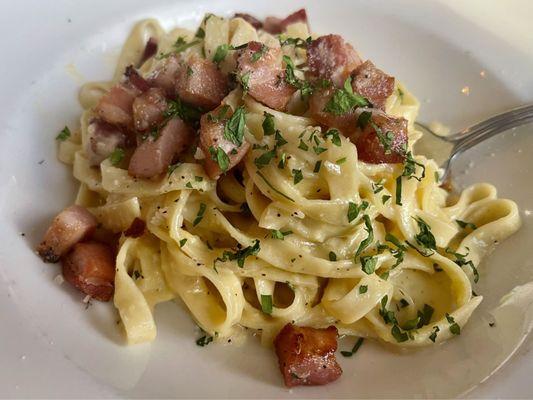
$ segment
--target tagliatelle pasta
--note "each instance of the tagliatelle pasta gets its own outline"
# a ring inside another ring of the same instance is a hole
[[[146,78],[165,61],[161,56],[151,57],[139,67],[147,38],[154,38],[159,44],[158,54],[165,55],[180,36],[188,46],[184,53],[212,60],[222,48],[229,52],[254,40],[280,49],[279,37],[257,29],[243,19],[212,16],[203,20],[200,34],[180,29],[167,32],[153,19],[138,23],[123,48],[113,82],[85,84],[79,97],[84,110],[79,133],[60,143],[59,160],[73,165],[73,175],[81,183],[76,203],[89,209],[103,227],[113,232],[124,232],[136,217],[146,221],[147,233],[140,238],[121,237],[116,264],[114,301],[130,344],[152,341],[158,336],[153,314],[158,303],[180,298],[200,327],[217,341],[230,338],[243,327],[258,331],[268,344],[286,323],[316,328],[337,327],[340,334],[375,338],[396,346],[411,347],[434,345],[458,334],[483,298],[473,294],[472,283],[483,275],[481,262],[498,242],[515,232],[521,224],[516,203],[497,197],[496,189],[487,183],[471,185],[455,198],[440,186],[438,165],[421,155],[409,156],[407,163],[368,163],[360,161],[357,148],[348,137],[325,128],[308,113],[299,91],[290,100],[286,113],[266,107],[237,85],[221,102],[234,111],[243,106],[245,114],[244,140],[251,145],[240,170],[242,178],[230,172],[213,181],[205,171],[200,160],[190,157],[156,180],[135,178],[108,159],[96,167],[90,164],[87,153],[88,123],[101,96],[120,80],[126,66],[135,65]],[[407,119],[408,155],[420,134],[414,126],[420,103],[398,81],[384,108],[387,115]],[[305,49],[294,45],[283,45],[280,50],[299,67],[307,63]],[[280,38],[307,39],[310,35],[306,24],[299,22],[288,26]],[[236,69],[236,58],[228,55],[217,64],[220,70],[227,74]],[[275,135],[265,129],[265,125],[274,126]],[[304,75],[296,69],[296,79]]]

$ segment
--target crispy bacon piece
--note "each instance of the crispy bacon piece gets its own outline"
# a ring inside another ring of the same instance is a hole
[[[161,65],[157,67],[153,74],[149,79],[151,86],[162,88],[165,92],[168,97],[173,97],[175,94],[176,77],[176,73],[180,65],[178,58],[175,54],[172,54],[163,61]]]
[[[126,237],[131,237],[136,238],[141,236],[144,234],[146,226],[145,222],[141,219],[139,218],[135,218],[127,229],[123,232]]]
[[[333,326],[323,329],[300,327],[287,323],[278,334],[274,341],[275,350],[278,357],[280,369],[283,375],[286,386],[291,387],[302,385],[323,385],[338,379],[342,373],[342,369],[337,362],[334,353],[337,348],[337,328]]]
[[[158,45],[157,39],[153,37],[150,37],[146,44],[143,54],[139,63],[139,65],[141,65],[156,54],[157,53]]]
[[[342,115],[337,115],[324,111],[326,105],[333,95],[335,90],[334,88],[328,88],[326,89],[316,90],[311,96],[309,100],[309,108],[310,114],[316,121],[325,126],[339,129],[347,136],[356,131],[356,127],[357,115],[352,111]]]
[[[134,128],[138,131],[144,131],[153,128],[163,121],[164,117],[164,112],[167,107],[167,103],[164,90],[160,88],[150,88],[136,98],[133,103],[133,118]]]
[[[156,137],[149,135],[136,149],[131,158],[128,169],[128,173],[134,177],[143,178],[150,178],[158,176],[167,170],[175,155],[180,153],[185,150],[192,141],[194,136],[193,131],[179,118],[176,117],[169,120],[159,131]]]
[[[180,99],[189,104],[209,110],[213,109],[218,106],[229,90],[227,77],[222,73],[212,61],[193,55],[185,62],[180,65],[176,73],[176,91]]]
[[[244,158],[250,147],[249,143],[244,141],[239,148],[233,143],[224,138],[224,131],[225,121],[218,121],[218,114],[222,106],[211,112],[203,115],[200,121],[200,135],[199,146],[205,155],[204,164],[204,168],[211,179],[217,179],[223,172],[217,162],[211,157],[210,148],[216,149],[221,148],[227,155],[230,162],[226,172],[233,168]],[[225,118],[229,118],[233,114],[230,108],[226,113]]]
[[[115,258],[113,252],[109,246],[97,242],[91,241],[87,242],[78,243],[73,247],[72,251],[62,258],[62,272],[65,280],[82,292],[100,301],[109,301],[112,297],[114,289],[115,265]]]
[[[122,83],[112,87],[109,92],[102,97],[95,109],[95,111],[100,118],[111,124],[126,126],[132,125],[132,107],[135,97],[139,95],[141,91],[131,85],[123,84]]]
[[[247,47],[241,51],[238,58],[237,73],[239,77],[247,76],[248,93],[258,101],[271,108],[278,110],[284,110],[288,102],[296,89],[285,81],[285,74],[281,64],[281,50],[278,48],[270,48],[259,42],[249,42]]]
[[[307,52],[307,61],[309,69],[309,75],[313,78],[320,78],[332,81],[336,86],[341,87],[352,71],[360,65],[362,61],[354,48],[339,35],[325,35],[314,40],[308,45]]]
[[[273,34],[277,34],[281,33],[285,31],[288,25],[299,22],[308,23],[306,11],[305,9],[300,9],[283,19],[271,16],[267,17],[263,25],[263,29],[267,32]]]
[[[367,124],[360,135],[354,140],[358,151],[358,158],[362,161],[373,164],[386,163],[402,163],[404,159],[408,141],[407,128],[407,120],[403,118],[395,118],[377,110],[373,110],[371,119],[376,127],[381,131],[381,135],[388,141],[387,136],[391,135],[390,145],[390,149],[387,150],[377,135],[375,127],[370,123]]]
[[[90,165],[97,166],[103,161],[110,156],[117,147],[123,148],[126,147],[127,137],[119,128],[104,121],[100,120],[92,120],[88,127],[87,134],[88,139],[85,151],[89,159]]]
[[[94,216],[83,207],[76,205],[72,205],[59,213],[55,218],[45,234],[44,238],[37,249],[38,253],[45,262],[57,262],[59,258],[68,252],[76,243],[92,234],[96,228],[97,222]]]
[[[253,16],[249,14],[245,13],[236,13],[233,18],[241,18],[243,19],[252,25],[255,29],[259,29],[262,28],[263,24],[262,22]]]
[[[392,93],[394,89],[394,85],[395,81],[394,77],[388,75],[376,67],[371,61],[367,60],[353,71],[352,76],[352,86],[353,90],[368,99],[372,103],[374,107],[384,110],[386,100]]]
[[[147,91],[150,87],[149,82],[141,76],[135,68],[131,65],[126,68],[125,72],[126,82],[132,85],[137,89],[142,92]]]

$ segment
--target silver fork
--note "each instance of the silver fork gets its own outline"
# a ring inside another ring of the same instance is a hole
[[[445,171],[440,181],[444,181],[448,177],[452,163],[457,156],[466,150],[491,137],[506,130],[526,124],[533,121],[533,104],[518,107],[494,116],[451,135],[443,136],[437,134],[423,124],[418,122],[414,123],[423,133],[422,137],[415,145],[415,152],[419,154],[423,154],[436,160],[437,164]]]

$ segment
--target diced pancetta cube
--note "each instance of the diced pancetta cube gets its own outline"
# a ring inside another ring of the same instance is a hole
[[[77,205],[73,205],[60,212],[55,218],[45,234],[44,238],[37,249],[38,253],[45,262],[56,262],[73,247],[76,243],[89,236],[95,231],[97,224],[95,217],[83,207]]]
[[[384,111],[386,99],[393,93],[395,80],[394,77],[388,75],[379,69],[375,67],[371,61],[367,60],[353,71],[352,76],[352,86],[353,90],[369,100],[375,108],[378,108]]]
[[[88,127],[87,134],[87,146],[85,150],[89,160],[90,165],[97,166],[103,161],[111,155],[116,148],[126,148],[127,136],[117,127],[101,120],[92,120]]]
[[[308,23],[306,11],[305,9],[300,9],[291,14],[283,19],[271,16],[267,17],[263,25],[263,29],[267,32],[273,34],[278,34],[284,32],[289,25],[299,22]]]
[[[249,143],[245,141],[239,146],[224,138],[224,128],[227,118],[231,117],[232,113],[231,109],[227,110],[225,117],[221,120],[218,119],[218,114],[220,107],[211,112],[202,116],[200,122],[200,135],[199,146],[205,156],[204,163],[204,168],[211,179],[217,179],[223,173],[228,171],[238,164],[245,156],[250,147]],[[217,161],[213,158],[212,151],[215,151],[220,148],[228,156],[229,160],[228,168],[223,172]]]
[[[373,123],[368,122],[362,131],[355,139],[355,143],[358,151],[358,156],[359,160],[369,163],[375,164],[384,163],[402,163],[405,157],[408,142],[407,125],[407,119],[389,116],[383,112],[377,110],[373,110],[371,120]],[[376,132],[376,128],[380,130],[381,140]],[[383,142],[388,143],[386,148]]]
[[[314,40],[307,46],[307,62],[309,69],[309,75],[313,78],[319,78],[332,81],[337,87],[341,87],[352,71],[360,65],[362,61],[354,48],[339,35],[325,35]]]
[[[176,155],[184,151],[192,142],[194,135],[193,131],[179,118],[176,117],[171,119],[163,126],[154,135],[150,134],[136,149],[131,158],[128,169],[129,174],[138,178],[152,178],[160,175],[167,170]]]
[[[237,64],[237,74],[247,87],[248,93],[258,101],[273,109],[280,110],[284,110],[288,102],[296,89],[285,81],[285,72],[282,67],[281,60],[281,50],[278,48],[271,48],[259,42],[249,42],[247,47],[240,52]]]
[[[291,387],[301,385],[323,385],[338,379],[342,373],[342,369],[337,362],[334,353],[337,348],[337,328],[333,326],[323,329],[319,329],[304,327],[299,327],[289,323],[283,327],[274,340],[274,345],[286,386]]]
[[[208,110],[211,110],[218,106],[228,92],[228,79],[217,67],[213,62],[195,55],[192,55],[189,59],[181,64],[177,70],[176,75],[176,92],[179,98],[188,104]]]
[[[62,258],[62,271],[64,279],[79,290],[92,298],[102,301],[109,301],[112,297],[114,289],[115,265],[115,258],[112,250],[107,244],[92,241],[77,243],[69,253]]]
[[[164,59],[161,63],[155,70],[151,77],[148,79],[151,86],[160,88],[164,90],[167,97],[174,97],[175,93],[176,77],[176,73],[180,65],[180,62],[178,58],[175,54],[171,54],[170,56]]]
[[[141,92],[141,91],[131,85],[123,84],[122,83],[112,87],[109,92],[102,97],[95,109],[96,114],[102,119],[110,124],[126,126],[130,126],[132,123],[132,107],[134,100]]]
[[[150,88],[136,98],[133,103],[133,118],[134,128],[138,131],[143,131],[154,128],[164,120],[164,112],[167,107],[167,103],[164,90],[160,88]]]

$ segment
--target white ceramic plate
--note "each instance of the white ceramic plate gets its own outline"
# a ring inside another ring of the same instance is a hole
[[[167,28],[176,25],[195,26],[205,11],[228,15],[235,11],[247,11],[262,17],[269,14],[282,15],[306,5],[314,32],[340,33],[380,67],[401,79],[422,101],[421,121],[437,119],[455,129],[500,110],[533,100],[533,44],[530,25],[533,14],[530,1],[472,2],[358,1],[229,1],[95,0],[88,2],[61,0],[50,2],[25,0],[0,5],[0,49],[2,69],[0,76],[0,182],[0,316],[0,397],[246,397],[269,398],[424,397],[453,397],[469,392],[505,362],[523,340],[532,314],[512,305],[499,314],[495,328],[487,327],[500,297],[516,286],[533,280],[533,262],[530,253],[533,240],[533,191],[531,186],[533,138],[532,126],[497,138],[464,156],[457,168],[461,185],[480,180],[495,182],[502,195],[515,199],[522,210],[524,225],[521,231],[502,244],[481,268],[482,279],[476,290],[486,298],[461,336],[441,346],[412,353],[397,353],[368,341],[354,358],[340,360],[345,373],[338,382],[324,387],[284,389],[273,353],[252,339],[244,347],[222,346],[196,347],[194,325],[180,305],[166,304],[157,309],[158,337],[153,344],[126,348],[115,323],[117,317],[109,304],[94,304],[86,310],[79,293],[53,282],[59,267],[44,264],[32,253],[52,215],[73,200],[74,183],[69,170],[56,161],[54,137],[66,123],[74,127],[80,111],[76,99],[77,89],[83,81],[109,79],[120,47],[133,23],[143,17],[159,17]],[[502,370],[467,395],[475,397],[531,397],[530,377],[533,373],[532,342],[528,339]],[[531,302],[531,296],[523,295],[522,303]],[[468,85],[469,95],[461,92]]]

